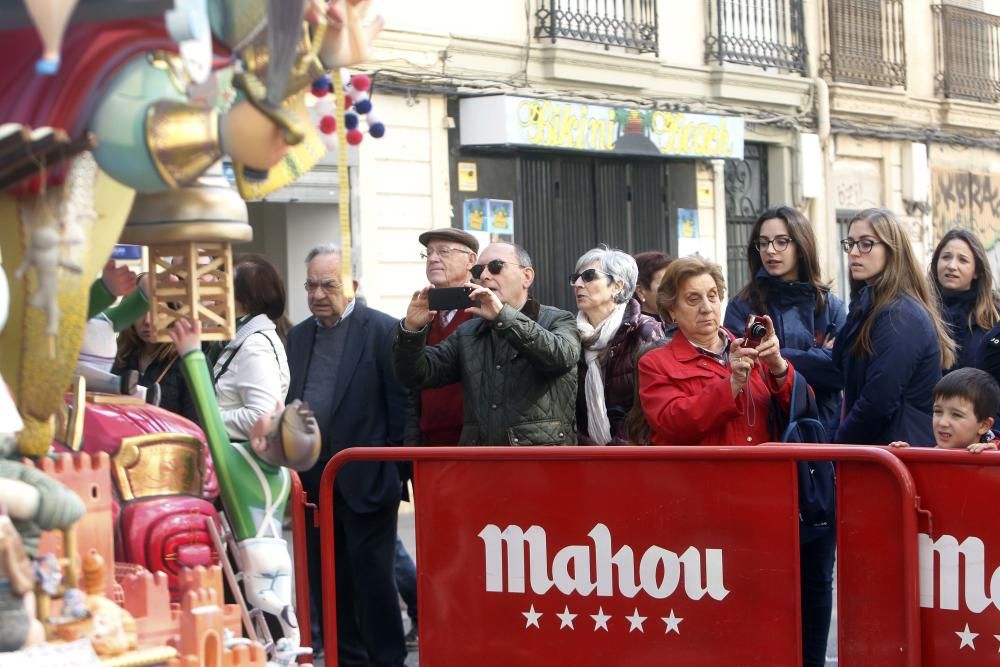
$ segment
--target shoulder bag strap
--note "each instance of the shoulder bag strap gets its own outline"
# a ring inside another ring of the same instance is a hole
[[[218,380],[226,373],[233,359],[246,341],[246,338],[240,345],[235,348],[226,360],[216,376],[213,379],[213,384],[217,384]],[[274,344],[264,331],[258,331],[249,335],[254,335],[258,334],[262,335],[272,348],[273,353],[280,370],[280,361]]]

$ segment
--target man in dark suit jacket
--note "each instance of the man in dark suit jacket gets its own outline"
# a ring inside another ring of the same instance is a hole
[[[323,448],[317,465],[301,476],[310,500],[318,503],[321,475],[326,464],[335,453],[352,446],[400,445],[402,441],[407,397],[393,373],[391,351],[397,320],[345,296],[341,280],[341,263],[338,247],[327,244],[312,249],[306,257],[308,304],[313,316],[293,327],[288,336],[288,353],[291,378],[287,400],[302,399],[314,409],[322,434]],[[336,476],[334,488],[334,513],[339,666],[403,666],[406,655],[402,622],[393,572],[397,514],[402,486],[395,462],[355,462],[344,466]],[[310,526],[307,533],[310,577],[314,613],[321,619],[321,588],[319,531]]]

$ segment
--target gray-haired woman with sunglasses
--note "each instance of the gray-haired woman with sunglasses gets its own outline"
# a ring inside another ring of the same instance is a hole
[[[635,370],[638,349],[646,343],[664,338],[661,324],[654,318],[641,312],[641,304],[633,297],[638,276],[637,262],[628,254],[602,245],[587,252],[578,261],[570,282],[578,305],[577,325],[581,335],[583,352],[579,365],[579,388],[577,404],[577,427],[580,444],[622,444],[626,442],[625,418],[634,403]]]

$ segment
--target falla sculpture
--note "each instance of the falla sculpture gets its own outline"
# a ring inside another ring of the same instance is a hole
[[[260,198],[294,181],[318,162],[328,148],[305,103],[314,81],[363,62],[382,27],[382,17],[369,15],[370,0],[176,0],[164,16],[118,19],[114,10],[126,0],[91,3],[66,0],[26,0],[32,25],[0,26],[0,221],[0,243],[5,277],[10,283],[10,324],[0,334],[0,372],[10,388],[0,396],[0,412],[9,407],[24,426],[8,431],[18,456],[43,457],[63,433],[56,428],[83,340],[91,281],[107,261],[114,244],[123,240],[150,246],[150,256],[179,258],[185,276],[196,280],[209,271],[218,279],[211,295],[167,297],[154,279],[150,297],[151,308],[179,308],[167,319],[183,332],[185,316],[196,315],[192,330],[205,326],[205,336],[225,337],[232,277],[226,273],[230,242],[250,239],[243,200]],[[278,616],[285,635],[275,658],[284,664],[301,653],[290,593],[290,564],[278,521],[288,497],[288,469],[303,469],[314,463],[320,435],[307,406],[289,405],[260,421],[249,444],[229,443],[196,354],[184,358],[184,370],[196,392],[225,509],[238,543],[248,602]],[[236,192],[217,177],[223,157],[232,162]],[[84,7],[102,20],[74,23]]]

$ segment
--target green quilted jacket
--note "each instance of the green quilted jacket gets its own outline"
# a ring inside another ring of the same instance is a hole
[[[439,345],[428,348],[425,343],[429,327],[416,333],[406,331],[401,320],[394,343],[393,358],[396,375],[401,383],[414,390],[462,382],[464,398],[464,423],[460,438],[461,445],[576,445],[575,410],[578,379],[576,365],[582,349],[574,316],[570,313],[529,300],[520,312],[506,304],[493,322],[475,318],[465,323]]]

